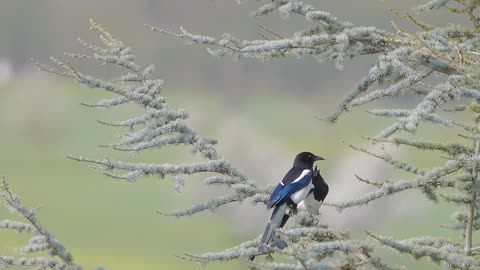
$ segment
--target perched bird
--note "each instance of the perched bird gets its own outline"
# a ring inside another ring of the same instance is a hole
[[[270,198],[267,203],[267,209],[274,208],[269,222],[267,225],[257,252],[262,253],[267,245],[274,237],[276,229],[283,226],[289,218],[289,214],[286,214],[287,206],[291,207],[293,209],[311,193],[315,194],[315,184],[311,182],[314,177],[313,162],[320,160],[324,160],[324,158],[315,155],[309,152],[302,152],[296,156],[292,167],[273,191]],[[315,182],[324,182],[319,173],[317,173]],[[327,196],[319,190],[316,198],[319,198]]]
[[[318,214],[320,205],[319,202],[323,202],[327,195],[329,190],[329,185],[325,182],[318,169],[316,165],[313,171],[313,176],[312,183],[314,187],[307,196],[304,200],[303,203],[306,209],[313,215]]]

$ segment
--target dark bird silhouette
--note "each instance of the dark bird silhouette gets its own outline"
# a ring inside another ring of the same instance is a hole
[[[310,213],[314,214],[318,214],[318,209],[319,211],[320,204],[316,203],[315,201],[319,202],[323,202],[327,195],[329,190],[329,185],[325,182],[318,169],[316,165],[313,172],[313,178],[312,183],[315,187],[310,192],[303,202],[306,208]],[[288,216],[286,219],[288,220]]]
[[[288,206],[293,209],[296,209],[297,205],[305,199],[309,194],[313,194],[316,198],[323,200],[328,192],[328,185],[325,190],[324,182],[317,169],[313,170],[313,162],[320,160],[324,160],[324,158],[315,155],[309,152],[302,152],[296,156],[292,167],[273,191],[267,203],[267,209],[273,208],[273,212],[262,237],[261,243],[258,249],[258,253],[262,253],[266,247],[275,235],[276,229],[284,226],[290,216],[286,211]],[[319,191],[315,192],[316,185],[318,185]]]

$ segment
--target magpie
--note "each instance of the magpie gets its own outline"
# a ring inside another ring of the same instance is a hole
[[[258,249],[258,253],[263,253],[265,248],[274,237],[276,229],[283,226],[290,216],[286,212],[288,206],[293,209],[296,209],[297,205],[305,199],[308,195],[313,193],[314,199],[323,200],[328,192],[328,185],[326,193],[323,183],[325,183],[316,167],[313,171],[313,162],[320,160],[324,160],[324,158],[315,155],[309,152],[302,152],[296,155],[292,168],[287,173],[274,190],[267,202],[267,209],[273,208],[273,212],[262,237],[261,243]],[[319,190],[315,191],[316,185],[318,185]]]
[[[319,202],[323,202],[327,195],[329,190],[329,185],[325,182],[318,169],[316,165],[313,171],[312,183],[314,187],[313,189],[310,189],[310,191],[306,197],[301,203],[303,203],[305,208],[312,214],[318,214],[318,210],[321,205],[315,202],[315,201]],[[281,223],[278,228],[282,228],[286,223],[290,217],[292,212],[296,212],[297,205],[289,205],[291,211],[286,211],[284,215]]]
[[[315,201],[319,202],[323,202],[328,194],[329,188],[328,184],[325,182],[318,169],[316,165],[313,172],[313,177],[312,182],[314,187],[307,196],[304,200],[303,203],[306,209],[312,214],[318,214],[320,204],[316,203]]]

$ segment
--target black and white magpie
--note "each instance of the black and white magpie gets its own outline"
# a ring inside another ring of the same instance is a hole
[[[274,237],[276,229],[283,226],[289,218],[289,214],[285,214],[288,206],[296,210],[296,206],[305,199],[308,195],[313,193],[315,199],[323,200],[328,192],[328,185],[325,192],[325,186],[321,183],[325,183],[321,177],[317,168],[313,169],[313,162],[320,160],[324,160],[324,158],[315,155],[309,152],[303,152],[296,155],[292,168],[287,173],[274,190],[267,203],[267,209],[274,208],[271,218],[267,225],[257,252],[262,253],[267,245]],[[316,192],[315,190],[317,184],[320,189]]]

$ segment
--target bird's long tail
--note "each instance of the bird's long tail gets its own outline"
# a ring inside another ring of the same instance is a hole
[[[277,228],[281,227],[285,212],[287,207],[287,203],[285,202],[283,203],[275,206],[271,217],[267,225],[264,233],[262,237],[261,243],[258,249],[258,253],[260,253],[264,252],[265,248],[274,237],[276,232]]]

